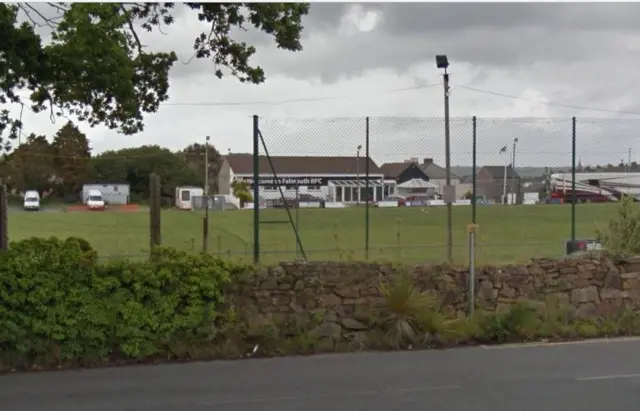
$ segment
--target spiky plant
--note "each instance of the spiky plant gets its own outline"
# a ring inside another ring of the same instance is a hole
[[[389,336],[393,344],[397,347],[405,343],[413,343],[417,341],[419,333],[418,323],[426,311],[432,308],[433,302],[430,295],[418,289],[408,275],[402,274],[397,277],[392,283],[380,283],[379,290],[385,301],[385,308],[387,315],[385,319],[389,327]]]

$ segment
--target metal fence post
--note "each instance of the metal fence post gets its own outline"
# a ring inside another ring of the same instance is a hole
[[[253,240],[254,244],[253,257],[253,262],[257,265],[260,261],[260,222],[259,181],[260,172],[259,167],[259,148],[260,144],[259,135],[259,117],[256,115],[253,116],[253,218]]]
[[[471,201],[472,209],[472,224],[476,224],[477,212],[477,204],[476,199],[477,189],[476,185],[477,165],[477,120],[476,116],[473,116],[472,121],[472,197]]]
[[[576,119],[575,115],[572,119],[572,192],[571,219],[571,238],[572,244],[575,244],[576,238],[576,205],[577,201],[576,190]]]
[[[477,156],[477,120],[476,116],[473,116],[472,121],[472,197],[471,201],[472,209],[472,222],[469,228],[469,264],[468,287],[468,315],[473,315],[475,310],[475,244],[477,216],[476,190]]]
[[[366,178],[365,185],[366,198],[365,209],[365,259],[368,260],[369,259],[370,225],[370,197],[369,193],[370,183],[369,181],[370,177],[370,159],[370,121],[369,117],[366,117],[365,149],[365,160],[366,158],[365,169]]]

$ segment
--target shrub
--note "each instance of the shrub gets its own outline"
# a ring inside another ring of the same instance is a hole
[[[617,213],[605,226],[597,228],[597,238],[603,246],[605,253],[618,258],[624,258],[640,254],[640,209],[631,196],[623,195],[617,209]]]
[[[174,349],[188,342],[209,345],[216,332],[214,325],[223,296],[223,289],[234,275],[240,275],[245,267],[222,261],[209,255],[193,255],[165,248],[155,250],[153,259],[147,262],[117,261],[99,264],[96,253],[85,240],[74,238],[62,240],[56,238],[42,239],[33,238],[12,244],[10,250],[0,255],[0,365],[10,367],[24,367],[34,365],[52,366],[72,363],[89,364],[113,359],[138,360],[155,357],[174,358],[180,355]]]
[[[379,289],[385,301],[386,316],[383,320],[388,328],[388,336],[391,342],[396,346],[406,343],[411,343],[416,342],[418,321],[430,307],[432,302],[428,294],[418,290],[409,276],[402,274],[397,277],[392,283],[381,283]]]

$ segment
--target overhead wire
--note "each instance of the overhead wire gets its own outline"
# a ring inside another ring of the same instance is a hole
[[[311,102],[333,100],[363,96],[370,96],[390,94],[394,93],[417,90],[441,86],[441,84],[437,83],[435,84],[431,84],[400,88],[390,89],[376,92],[364,93],[356,93],[340,95],[311,97],[309,98],[299,98],[277,101],[256,101],[234,102],[191,102],[161,103],[161,106],[242,106],[265,105],[281,105],[294,103]]]
[[[563,108],[607,113],[618,114],[640,115],[640,112],[621,110],[617,110],[593,107],[556,103],[547,101],[533,100],[528,99],[517,96],[476,88],[473,87],[460,85],[458,88],[467,90],[483,94],[491,95],[493,96],[528,102]]]

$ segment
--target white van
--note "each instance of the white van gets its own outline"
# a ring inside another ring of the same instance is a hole
[[[24,198],[23,206],[24,210],[29,211],[38,211],[40,207],[40,197],[38,191],[30,190],[25,193]]]
[[[102,193],[98,190],[89,190],[85,202],[86,206],[91,210],[104,210],[105,206],[104,197],[103,199]]]

